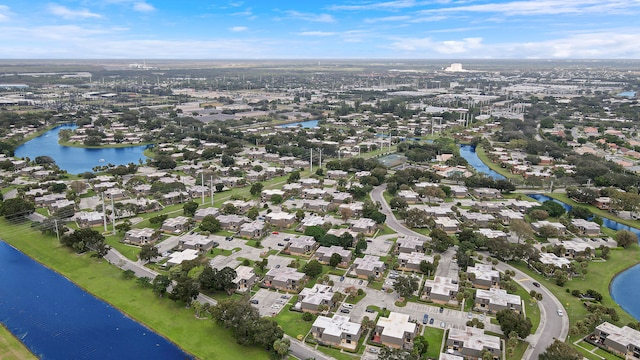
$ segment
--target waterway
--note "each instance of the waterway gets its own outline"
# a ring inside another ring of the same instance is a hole
[[[91,172],[94,167],[110,164],[119,165],[126,165],[130,163],[138,164],[140,160],[145,161],[146,157],[143,152],[149,145],[118,148],[83,148],[62,146],[58,142],[58,135],[61,129],[76,129],[75,125],[68,124],[59,126],[49,131],[38,137],[33,139],[18,147],[15,152],[15,156],[20,157],[28,157],[32,160],[39,156],[48,156],[52,157],[60,168],[72,174],[79,174],[85,172]]]
[[[0,263],[2,267],[0,274],[0,283],[2,287],[0,294],[0,321],[40,359],[86,359],[90,360],[129,359],[133,360],[148,359],[164,360],[191,359],[193,358],[170,342],[144,326],[131,319],[110,305],[96,298],[57,273],[45,267],[4,242],[0,240]]]
[[[640,264],[635,266],[618,274],[610,283],[609,290],[613,300],[636,319],[640,321],[640,303],[636,300],[640,298]],[[607,218],[602,218],[603,222],[603,226],[613,230],[627,230],[633,232],[640,239],[640,229],[630,227]],[[560,201],[541,194],[528,194],[528,196],[542,202],[549,200],[559,203],[568,211],[572,210],[572,206]]]
[[[625,91],[618,94],[617,95],[617,96],[624,97],[632,98],[636,96],[636,92],[634,91]]]
[[[317,128],[318,126],[319,120],[307,120],[309,121],[298,122],[280,125],[277,127],[286,128],[294,127],[309,128]]]
[[[476,171],[484,174],[496,180],[501,180],[506,178],[498,173],[492,170],[485,164],[479,158],[476,152],[474,147],[470,145],[460,145],[460,154]]]

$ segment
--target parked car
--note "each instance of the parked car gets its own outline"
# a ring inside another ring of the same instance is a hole
[[[446,322],[441,322],[440,325],[441,328],[445,328],[446,326]]]
[[[290,237],[288,237],[283,240],[288,242],[289,240],[290,242]]]
[[[273,233],[272,231],[272,234],[277,235],[280,233],[278,231],[274,231]]]
[[[366,308],[366,309],[365,311],[369,313],[374,313],[375,311],[375,310],[370,308]]]
[[[364,284],[363,283],[363,281],[361,278],[358,283],[360,285]]]
[[[374,347],[370,347],[366,349],[368,350],[367,351],[373,354],[377,354],[379,353],[379,349],[378,349]]]
[[[444,309],[442,306],[439,308],[439,313],[443,313]]]
[[[253,299],[249,301],[251,302],[249,303],[254,304],[259,304],[259,300],[255,299]]]
[[[429,320],[429,324],[432,325],[433,325],[434,321],[434,318],[432,318]]]
[[[429,318],[428,314],[424,314],[423,320],[423,324],[427,324],[429,319]]]
[[[348,303],[344,303],[343,302],[342,307],[348,309],[353,309],[353,305]]]
[[[280,246],[284,246],[286,244],[282,243],[279,243],[276,245]]]
[[[473,315],[472,312],[468,312],[467,317],[468,319],[472,319]]]
[[[344,308],[339,311],[342,313],[348,314],[351,312],[349,311],[351,310],[347,309]]]
[[[228,236],[224,238],[226,239],[225,240],[229,241],[233,240],[233,237],[232,236]]]

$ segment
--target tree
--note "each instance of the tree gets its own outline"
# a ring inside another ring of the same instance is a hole
[[[207,231],[211,233],[219,232],[222,228],[220,221],[217,219],[212,215],[206,215],[203,219],[200,225],[200,229],[203,231]]]
[[[417,291],[419,287],[419,283],[416,277],[410,276],[399,276],[395,281],[393,285],[394,290],[398,293],[401,297],[406,298],[412,295],[416,291]]]
[[[183,214],[187,216],[193,217],[195,214],[196,210],[197,210],[199,205],[194,201],[189,201],[183,205]]]
[[[223,154],[221,158],[221,163],[224,167],[228,167],[233,165],[235,164],[235,160],[232,156],[225,154]]]
[[[435,229],[431,232],[432,244],[434,251],[443,252],[449,248],[454,245],[454,241],[444,230],[440,229]]]
[[[260,195],[262,191],[264,186],[261,182],[257,182],[252,184],[250,190],[251,195],[255,196]]]
[[[295,171],[291,173],[290,174],[287,180],[287,183],[291,183],[298,182],[300,179],[300,173],[299,171]]]
[[[305,218],[305,212],[301,209],[297,209],[295,214],[296,220],[296,221],[300,222],[301,221]]]
[[[281,194],[273,194],[270,199],[273,204],[276,205],[282,203],[284,199]]]
[[[274,352],[282,358],[283,358],[288,354],[290,345],[290,340],[287,338],[283,339],[278,339],[274,341],[273,348]]]
[[[303,267],[303,271],[306,275],[311,277],[315,277],[322,273],[322,265],[316,260],[311,260]]]
[[[363,238],[362,238],[358,240],[355,247],[355,256],[359,256],[361,254],[366,250],[368,246],[367,241]]]
[[[627,230],[621,230],[616,233],[615,237],[616,243],[617,241],[618,246],[625,248],[629,246],[634,243],[638,242],[638,237],[633,233]]]
[[[160,255],[158,249],[154,246],[150,244],[143,244],[139,253],[139,258],[144,261],[148,262],[155,257],[161,256]]]
[[[0,204],[0,215],[4,216],[8,220],[22,220],[35,211],[35,207],[34,204],[28,201],[21,198],[12,198],[6,200]]]
[[[88,228],[84,228],[75,231],[72,233],[64,236],[60,238],[60,242],[64,245],[74,249],[76,252],[81,253],[91,250],[96,252],[99,257],[106,255],[108,248],[104,243],[105,237],[99,232]]]
[[[239,212],[237,208],[232,203],[228,203],[223,206],[222,211],[225,215],[231,215],[238,214]]]
[[[418,336],[414,338],[414,343],[412,351],[412,354],[416,356],[419,360],[420,359],[427,353],[429,346],[429,344],[426,338],[422,336]]]
[[[168,276],[164,275],[158,275],[153,279],[152,284],[152,291],[158,296],[162,298],[167,291],[167,288],[171,282],[171,281]]]
[[[208,291],[225,291],[230,295],[238,286],[232,281],[236,278],[237,274],[231,267],[225,267],[219,270],[206,266],[200,274],[198,278],[201,288]]]
[[[251,219],[251,220],[255,220],[259,215],[259,209],[255,207],[253,207],[247,211],[247,217]]]
[[[394,349],[387,347],[383,347],[380,352],[378,356],[378,360],[418,360],[417,356],[404,349]]]
[[[342,262],[342,257],[341,255],[337,253],[333,253],[330,258],[329,265],[333,267],[335,267]]]
[[[198,283],[194,279],[184,274],[182,274],[176,278],[171,291],[169,298],[174,301],[180,301],[186,304],[190,304],[192,300],[193,300],[198,296],[199,292]]]
[[[420,209],[416,208],[412,208],[408,210],[407,209],[404,221],[407,226],[411,228],[421,228],[426,227],[429,219],[429,217],[426,212]]]
[[[517,237],[519,244],[522,239],[526,240],[532,237],[534,233],[529,223],[523,220],[515,219],[510,222],[510,229]]]
[[[127,219],[122,222],[116,225],[116,230],[121,233],[125,233],[130,230],[131,230],[132,226],[132,224],[130,220]]]
[[[582,360],[583,355],[578,352],[573,347],[566,343],[556,339],[545,351],[539,355],[539,360]]]
[[[343,207],[341,208],[340,208],[339,212],[342,220],[346,222],[347,221],[353,216],[353,210],[347,207]]]
[[[392,198],[389,202],[389,206],[393,209],[398,210],[403,210],[407,208],[408,206],[407,201],[402,198],[398,196]]]
[[[504,334],[509,334],[513,331],[522,339],[526,338],[531,332],[532,324],[530,319],[509,309],[505,309],[500,311],[496,313],[496,319],[499,323],[502,330]]]
[[[426,261],[427,260],[422,260],[420,263],[420,271],[428,276],[430,276],[431,272],[435,271],[436,270],[436,266],[434,263]]]

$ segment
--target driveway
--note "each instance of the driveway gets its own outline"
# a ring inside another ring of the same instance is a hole
[[[292,295],[269,290],[261,288],[251,299],[251,301],[257,301],[257,304],[252,303],[252,306],[258,309],[260,316],[274,316],[278,314],[281,310],[287,306],[292,297]]]

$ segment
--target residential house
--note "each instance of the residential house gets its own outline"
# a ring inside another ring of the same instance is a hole
[[[627,326],[619,327],[604,321],[603,323],[597,326],[590,337],[592,341],[610,351],[625,357],[627,359],[636,359],[640,358],[640,331]]]
[[[266,189],[261,192],[261,197],[262,201],[266,202],[271,201],[272,197],[272,196],[276,195],[277,196],[281,196],[283,199],[285,196],[285,191],[277,189]]]
[[[374,220],[367,218],[361,218],[356,220],[352,221],[351,230],[358,233],[362,233],[366,235],[373,235],[377,228],[377,224]]]
[[[468,188],[464,186],[455,185],[451,185],[450,187],[451,191],[451,196],[457,198],[463,198],[467,196],[468,194]]]
[[[264,221],[260,220],[255,220],[255,221],[244,223],[240,225],[239,234],[242,237],[252,239],[257,239],[261,238],[267,234],[268,230],[268,226]]]
[[[218,215],[217,218],[221,225],[223,229],[230,231],[238,231],[241,225],[249,221],[249,219],[243,216],[230,214],[231,215]]]
[[[317,284],[310,288],[303,288],[298,297],[299,304],[294,305],[304,312],[318,313],[318,307],[322,305],[326,305],[327,309],[331,309],[334,304],[333,300],[334,292],[332,286]]]
[[[306,199],[310,200],[322,198],[327,195],[327,191],[321,188],[306,188],[302,190],[302,195],[300,196],[304,199]]]
[[[508,225],[514,220],[524,220],[524,215],[522,212],[509,209],[501,209],[496,215],[497,218],[501,220],[504,225]]]
[[[483,264],[475,264],[475,267],[467,267],[467,273],[476,275],[472,281],[474,287],[478,289],[488,289],[494,287],[498,287],[500,282],[500,274],[497,270],[493,269],[491,265]]]
[[[584,240],[580,239],[573,239],[575,240],[564,241],[560,244],[565,248],[565,252],[564,256],[573,258],[577,256],[584,256],[589,248],[590,254],[594,254],[594,246]]]
[[[499,190],[490,188],[474,188],[471,192],[473,196],[474,196],[481,199],[496,199],[501,197],[501,194]]]
[[[288,251],[292,255],[302,255],[309,256],[317,249],[319,245],[312,236],[300,235],[302,236],[292,237],[288,243],[284,251]]]
[[[486,213],[479,213],[467,211],[463,211],[461,215],[463,220],[472,224],[483,227],[487,226],[495,219],[493,215]]]
[[[324,217],[316,215],[311,215],[313,216],[308,216],[302,219],[300,223],[300,230],[303,231],[308,227],[313,226],[322,226],[326,221]]]
[[[496,214],[500,212],[500,210],[504,209],[504,203],[500,202],[480,201],[478,202],[474,202],[472,205],[472,209],[476,210],[482,213],[487,213]]]
[[[327,345],[350,350],[352,351],[356,348],[362,333],[362,328],[360,324],[351,322],[349,317],[336,314],[331,318],[323,316],[318,316],[314,322],[311,329],[311,333],[320,344]]]
[[[390,312],[389,317],[380,317],[373,332],[373,341],[380,343],[391,348],[400,349],[413,349],[413,339],[418,335],[418,325],[414,322],[409,321],[409,315],[395,312]]]
[[[302,186],[304,188],[314,188],[312,187],[320,188],[322,187],[322,183],[320,180],[313,178],[303,178],[298,181]]]
[[[424,240],[417,237],[411,236],[406,236],[399,238],[396,242],[397,249],[397,253],[407,253],[420,252],[424,252]]]
[[[178,242],[178,248],[182,250],[183,249],[194,249],[199,251],[199,253],[203,253],[208,251],[214,247],[214,241],[207,236],[202,235],[198,234],[186,234],[179,237]]]
[[[194,218],[195,221],[202,221],[206,216],[210,215],[214,217],[216,217],[220,214],[220,210],[218,208],[212,207],[208,207],[204,208],[198,208],[195,213]]]
[[[319,199],[305,199],[302,205],[302,209],[313,212],[321,213],[325,213],[328,209],[328,207],[330,204],[329,202]]]
[[[462,355],[464,359],[477,360],[483,359],[482,353],[488,351],[492,354],[494,359],[500,359],[502,354],[501,347],[501,341],[499,337],[492,335],[485,334],[484,330],[471,327],[466,327],[463,329],[451,328],[446,342],[447,348]]]
[[[279,211],[280,212],[272,212],[265,215],[265,220],[270,224],[280,228],[287,228],[294,224],[296,220],[295,214],[288,213]]]
[[[384,262],[382,262],[378,256],[366,255],[361,258],[356,258],[353,263],[355,268],[355,272],[358,277],[365,278],[379,278],[383,274],[385,266]]]
[[[113,199],[114,201],[123,199],[127,197],[125,191],[125,190],[118,188],[109,188],[111,189],[106,189],[104,192],[105,200],[109,200]]]
[[[575,226],[581,234],[588,236],[596,236],[600,234],[600,225],[594,222],[585,220],[586,219],[577,218],[579,219],[572,219],[571,224]]]
[[[544,220],[540,221],[538,221],[530,224],[532,228],[536,233],[540,233],[540,230],[544,227],[551,227],[555,229],[557,231],[558,235],[563,235],[566,231],[566,227],[560,223],[555,222],[551,222]]]
[[[486,311],[490,313],[496,313],[502,310],[509,309],[520,313],[522,310],[521,297],[513,294],[508,294],[504,289],[492,288],[488,290],[478,289],[476,291],[474,307],[477,310],[482,311]]]
[[[569,267],[571,261],[563,257],[559,257],[552,253],[540,253],[539,261],[543,264],[553,266],[557,268],[564,268]]]
[[[351,261],[352,253],[351,251],[340,246],[334,246],[336,245],[328,247],[324,246],[319,246],[315,252],[314,256],[319,262],[323,263],[328,264],[333,254],[336,254],[340,255],[342,259],[341,263],[346,264]]]
[[[435,227],[444,231],[448,234],[452,234],[458,231],[458,221],[453,219],[447,218],[439,217],[434,219],[435,225]]]
[[[298,292],[300,287],[304,284],[305,274],[299,272],[295,269],[287,267],[283,267],[279,268],[272,268],[266,273],[262,282],[263,286],[279,290],[291,292]]]
[[[326,176],[330,179],[338,179],[345,178],[348,176],[348,172],[341,170],[329,170],[326,172]]]
[[[331,201],[336,204],[344,204],[349,203],[353,201],[353,198],[351,194],[343,192],[335,192],[331,194],[332,197]]]
[[[407,271],[420,272],[420,264],[423,260],[429,263],[434,263],[434,259],[433,257],[420,252],[413,252],[409,253],[400,253],[398,256],[398,269]]]
[[[145,228],[141,229],[132,229],[126,232],[123,241],[126,243],[128,243],[141,246],[142,245],[155,243],[160,237],[160,232],[150,228]]]
[[[338,214],[342,214],[343,209],[347,209],[352,212],[351,213],[352,215],[357,217],[361,216],[363,209],[363,207],[364,203],[360,202],[354,202],[350,203],[344,203],[339,205],[338,208]]]
[[[76,222],[79,227],[84,228],[102,225],[104,221],[104,213],[100,212],[93,211],[91,212],[79,212],[75,214],[75,218]]]
[[[435,276],[433,280],[427,279],[424,285],[424,293],[423,298],[438,304],[447,304],[451,303],[456,304],[458,303],[456,296],[459,289],[458,282],[452,278],[439,276]]]
[[[187,230],[190,223],[190,219],[186,217],[182,216],[178,216],[178,217],[166,219],[161,226],[161,231],[173,234],[177,234]]]
[[[165,205],[168,205],[182,203],[190,200],[191,198],[187,192],[181,191],[175,191],[162,195],[162,200]]]
[[[419,202],[420,198],[418,193],[414,191],[410,190],[402,190],[398,191],[397,196],[399,197],[409,204]]]
[[[172,266],[181,264],[183,261],[187,261],[196,259],[199,255],[199,251],[195,249],[187,249],[180,251],[171,253],[168,259],[164,266]]]
[[[236,285],[236,292],[246,292],[250,290],[256,282],[257,278],[253,267],[245,266],[240,265],[235,269],[236,273],[236,277],[233,281]]]
[[[223,202],[223,207],[227,205],[231,205],[235,207],[237,209],[238,213],[243,214],[245,213],[255,205],[255,202],[251,201],[235,200],[230,200]]]
[[[487,228],[481,228],[473,232],[480,234],[484,236],[488,239],[505,239],[505,241],[508,237],[508,234],[503,231],[499,230],[495,230]]]
[[[598,197],[593,201],[592,205],[593,205],[602,210],[606,210],[610,209],[611,203],[611,198],[609,197]]]

